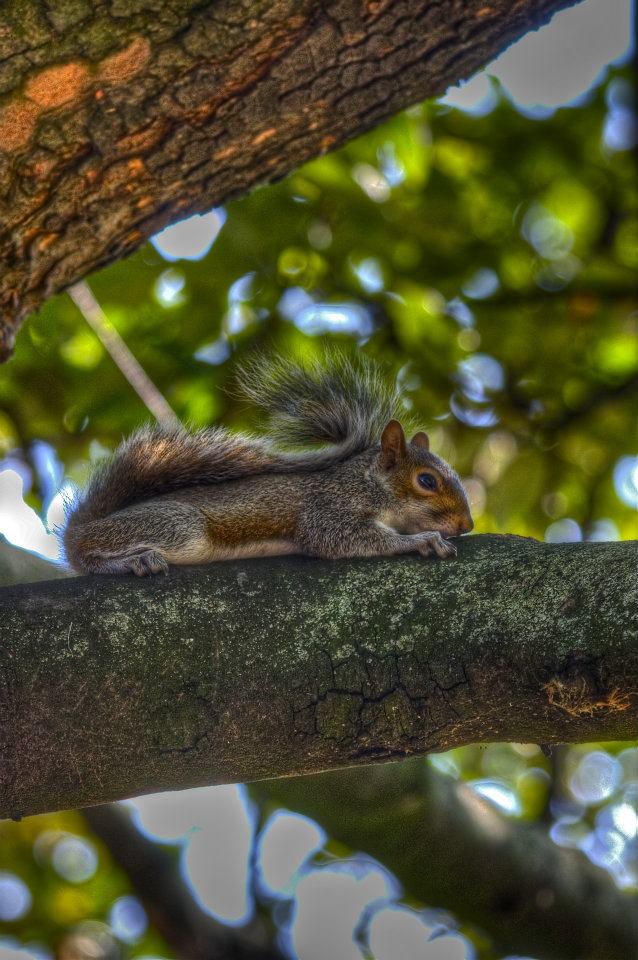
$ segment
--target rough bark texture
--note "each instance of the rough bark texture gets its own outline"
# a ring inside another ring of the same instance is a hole
[[[85,577],[0,590],[0,816],[14,816],[97,803],[142,793],[210,783],[256,780],[403,757],[479,741],[583,741],[635,737],[638,730],[637,543],[547,545],[512,537],[476,536],[461,542],[458,560],[439,562],[414,558],[329,562],[298,558],[217,564],[138,582],[127,578]]]
[[[407,894],[428,905],[446,909],[487,931],[501,950],[544,960],[613,960],[638,956],[638,898],[619,892],[609,875],[591,864],[581,852],[558,848],[539,826],[507,820],[468,786],[435,773],[425,763],[413,761],[323,774],[310,778],[279,779],[256,785],[257,793],[316,819],[333,838],[376,857],[399,877]]]
[[[271,180],[356,135],[410,103],[440,93],[490,60],[513,40],[546,22],[553,13],[576,0],[338,0],[115,0],[97,5],[86,0],[23,0],[0,9],[0,356],[9,356],[19,321],[48,297],[97,268],[135,250],[150,235],[173,220],[209,209],[260,182]]]

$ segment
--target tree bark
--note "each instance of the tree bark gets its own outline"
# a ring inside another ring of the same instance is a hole
[[[636,542],[550,545],[518,538],[483,535],[460,541],[458,559],[440,562],[411,557],[338,562],[296,558],[224,563],[174,571],[166,578],[85,577],[0,590],[0,817],[94,804],[147,792],[213,783],[255,780],[399,758],[471,743],[503,740],[557,742],[635,738],[638,725]]]
[[[545,960],[617,960],[638,955],[638,898],[620,892],[608,874],[591,864],[581,852],[558,848],[540,827],[505,818],[467,785],[437,774],[420,761],[334,772],[309,778],[286,778],[255,785],[256,793],[316,819],[334,839],[374,856],[398,876],[407,895],[431,907],[441,907],[488,933],[500,950]]]
[[[512,42],[576,0],[390,0],[156,0],[116,0],[108,4],[25,0],[0,10],[0,359],[9,356],[20,320],[50,296],[99,267],[130,253],[165,224],[221,203],[259,183],[274,180],[306,160],[330,150],[407,105],[438,93],[474,72]]]

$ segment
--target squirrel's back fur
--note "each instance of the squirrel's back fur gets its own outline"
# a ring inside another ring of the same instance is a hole
[[[144,427],[122,443],[111,458],[97,469],[82,500],[72,506],[65,534],[67,545],[78,526],[107,516],[130,505],[184,488],[214,484],[257,474],[323,470],[376,444],[386,422],[397,415],[398,394],[388,387],[374,365],[363,359],[352,361],[338,354],[331,354],[324,363],[305,363],[278,358],[266,363],[261,359],[246,364],[239,373],[240,393],[269,414],[268,434],[271,439],[287,446],[325,445],[321,449],[298,452],[278,451],[270,441],[213,428],[191,432]]]

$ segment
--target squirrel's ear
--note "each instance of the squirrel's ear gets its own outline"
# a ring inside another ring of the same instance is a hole
[[[429,437],[425,432],[419,431],[412,438],[410,442],[413,445],[421,448],[425,450],[425,451],[429,451],[430,447]]]
[[[387,469],[391,469],[405,456],[406,450],[406,444],[404,432],[400,423],[396,420],[390,420],[384,428],[381,438],[381,461],[383,466]]]

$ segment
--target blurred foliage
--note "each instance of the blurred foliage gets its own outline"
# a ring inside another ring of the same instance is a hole
[[[561,109],[544,121],[522,116],[502,95],[494,109],[480,118],[433,102],[413,108],[337,152],[310,163],[284,181],[228,205],[224,226],[204,259],[168,264],[153,246],[93,276],[90,283],[109,318],[181,418],[197,426],[220,420],[236,426],[254,425],[251,413],[226,392],[237,360],[258,349],[317,353],[327,338],[382,358],[389,370],[398,371],[406,403],[432,433],[435,448],[469,479],[479,529],[541,536],[550,522],[569,516],[588,532],[599,518],[612,519],[622,536],[630,536],[635,515],[613,490],[613,467],[634,446],[638,401],[638,352],[635,273],[638,262],[638,192],[631,150],[610,150],[603,139],[611,108],[628,84],[620,72],[582,108]],[[72,478],[84,479],[87,458],[114,444],[149,415],[69,298],[61,294],[25,325],[13,360],[0,371],[0,454],[43,437],[54,446]]]
[[[200,260],[168,263],[153,245],[92,277],[91,285],[107,315],[181,419],[197,426],[220,421],[236,427],[253,426],[253,415],[228,392],[236,362],[257,349],[318,353],[328,339],[377,357],[399,376],[406,405],[432,434],[433,446],[467,478],[478,529],[558,538],[636,536],[626,464],[635,447],[638,410],[638,356],[635,273],[638,262],[638,191],[631,151],[605,138],[615,103],[627,97],[628,75],[618,70],[581,105],[540,120],[523,116],[499,93],[495,108],[481,117],[433,103],[417,106],[337,152],[311,163],[281,182],[228,205],[225,222],[209,252]],[[35,440],[51,443],[70,478],[83,482],[89,463],[149,416],[68,297],[59,295],[25,325],[13,360],[0,371],[0,452],[35,470],[30,503],[39,508],[45,487],[32,455]],[[637,802],[636,748],[620,745],[566,748],[550,761],[536,748],[511,745],[471,746],[431,760],[435,766],[468,780],[512,816],[538,821],[560,843],[580,847],[625,886],[636,882],[626,858],[638,858],[629,815]],[[21,878],[34,896],[32,908],[18,921],[0,923],[0,931],[25,943],[39,940],[53,950],[67,931],[88,918],[106,921],[113,901],[127,892],[127,882],[94,839],[98,867],[89,879],[73,882],[57,873],[50,856],[61,830],[88,839],[80,816],[65,814],[0,825],[0,868]],[[123,949],[125,956],[166,955],[150,933]]]
[[[0,821],[0,939],[0,952],[2,958],[3,944],[21,944],[36,957],[55,957],[63,960],[117,960],[122,954],[109,922],[122,911],[115,904],[131,907],[129,880],[113,862],[107,849],[89,830],[82,815],[71,811],[27,818],[21,822]],[[141,922],[132,955],[167,955],[161,940],[150,926]],[[29,898],[26,910],[20,911],[20,893],[26,889]],[[81,939],[86,939],[86,954],[82,952]]]

